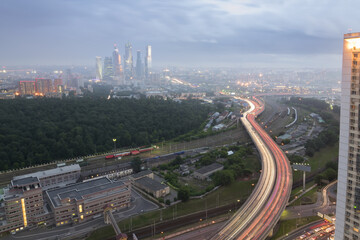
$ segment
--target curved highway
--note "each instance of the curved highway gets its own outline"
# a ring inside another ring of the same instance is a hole
[[[250,105],[250,108],[241,119],[243,124],[257,148],[260,154],[262,162],[262,168],[261,175],[255,189],[245,203],[212,239],[214,240],[231,239],[265,239],[269,234],[279,219],[287,203],[290,196],[292,184],[292,171],[287,157],[272,139],[259,125],[255,119],[264,109],[264,104],[254,97],[254,100],[242,99]]]

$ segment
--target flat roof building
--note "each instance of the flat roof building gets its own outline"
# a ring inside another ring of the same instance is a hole
[[[105,176],[111,179],[118,177],[123,177],[129,175],[133,173],[133,170],[130,163],[122,163],[120,164],[102,167],[100,168],[83,171],[81,172],[81,176],[83,180],[88,179],[97,178],[103,176]]]
[[[49,204],[54,214],[55,221],[57,226],[70,223],[82,222],[93,218],[93,216],[103,212],[104,208],[109,204],[115,209],[127,207],[130,205],[131,186],[129,182],[116,181],[111,181],[106,177],[96,179],[85,182],[74,184],[66,187],[53,189],[46,191],[46,196],[50,204]]]
[[[218,171],[223,170],[224,166],[218,163],[215,163],[208,165],[201,168],[197,170],[193,173],[194,177],[201,180],[205,180],[207,178],[212,174]]]
[[[72,164],[74,165],[70,165],[47,170],[14,177],[13,180],[18,180],[30,177],[36,177],[39,179],[41,186],[44,190],[49,189],[54,187],[65,186],[68,184],[76,183],[78,180],[80,176],[81,169],[79,165],[80,164]]]
[[[134,181],[134,185],[147,192],[151,194],[155,197],[158,198],[163,197],[170,193],[170,187],[166,185],[152,179],[148,177],[144,177],[143,178],[139,178],[139,179]]]
[[[132,180],[136,180],[146,177],[148,177],[152,179],[154,178],[154,175],[152,171],[148,170],[144,170],[130,176],[131,181]]]

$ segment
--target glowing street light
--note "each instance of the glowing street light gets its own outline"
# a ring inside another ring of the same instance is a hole
[[[114,144],[114,151],[116,151],[116,140],[118,140],[114,138],[113,140]]]

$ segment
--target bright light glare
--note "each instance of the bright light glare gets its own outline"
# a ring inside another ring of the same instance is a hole
[[[356,48],[354,49],[359,49],[360,47],[360,38],[354,38],[350,39],[346,39],[347,45],[348,48],[351,49]]]

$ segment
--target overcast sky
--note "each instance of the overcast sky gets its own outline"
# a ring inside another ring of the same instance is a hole
[[[242,67],[326,67],[333,68],[341,68],[342,36],[351,28],[353,32],[360,31],[359,12],[360,0],[188,0],[0,0],[0,65],[50,65],[54,64],[67,65],[95,65],[95,56],[111,56],[114,42],[118,44],[121,54],[124,54],[124,44],[129,40],[133,45],[134,63],[137,49],[144,53],[145,45],[150,44],[153,48],[153,65],[158,66],[219,66]]]

